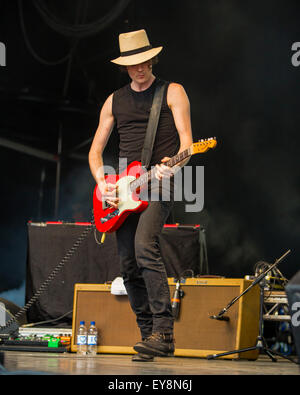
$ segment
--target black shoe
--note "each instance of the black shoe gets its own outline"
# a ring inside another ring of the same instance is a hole
[[[163,357],[172,356],[174,353],[174,339],[172,334],[157,333],[153,333],[151,336],[142,341],[137,343],[133,349],[139,353],[146,354],[154,356],[159,356]]]
[[[154,361],[154,357],[151,355],[140,353],[133,355],[132,360],[132,361],[137,362],[150,362]]]

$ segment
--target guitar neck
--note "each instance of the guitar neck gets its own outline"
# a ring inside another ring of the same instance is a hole
[[[178,163],[195,154],[199,153],[203,153],[210,149],[215,147],[217,143],[215,136],[214,138],[209,138],[204,140],[202,139],[197,142],[192,144],[190,147],[174,156],[168,161],[164,163],[166,166],[173,167]],[[130,183],[130,187],[132,192],[143,185],[149,182],[153,178],[155,177],[155,172],[156,170],[154,166],[151,170],[141,175],[141,176]]]
[[[169,161],[165,162],[165,165],[171,167],[175,166],[176,164],[189,157],[190,155],[191,157],[191,151],[190,146],[189,148],[176,155],[172,157]]]
[[[155,167],[143,174],[138,178],[135,180],[130,183],[131,191],[133,191],[145,184],[149,182],[155,175]],[[183,160],[191,156],[191,148],[189,148],[185,150],[172,157],[170,160],[164,163],[167,166],[172,167]]]

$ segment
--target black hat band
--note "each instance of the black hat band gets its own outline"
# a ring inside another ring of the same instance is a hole
[[[134,50],[126,51],[120,53],[120,56],[123,57],[129,56],[141,53],[149,50],[152,49],[152,45],[147,45],[149,46],[145,46]]]

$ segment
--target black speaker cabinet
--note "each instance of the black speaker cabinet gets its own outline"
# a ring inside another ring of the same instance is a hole
[[[120,273],[116,237],[115,233],[107,234],[104,244],[99,245],[96,241],[101,239],[101,234],[92,230],[76,251],[71,259],[61,269],[38,300],[27,313],[27,322],[37,322],[57,318],[72,310],[74,286],[75,283],[95,283],[102,284],[115,279]],[[28,302],[69,251],[86,227],[90,227],[91,223],[80,223],[46,222],[44,223],[28,223],[28,249],[26,283],[26,302]],[[207,273],[206,267],[204,231],[200,225],[187,226],[165,225],[160,238],[161,253],[165,264],[168,277],[176,277],[189,270],[195,275]],[[61,319],[60,325],[71,325],[72,319],[72,313]]]

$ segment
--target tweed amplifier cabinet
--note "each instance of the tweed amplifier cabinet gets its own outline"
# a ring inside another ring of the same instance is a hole
[[[176,346],[175,356],[198,357],[205,357],[210,354],[220,353],[255,346],[259,328],[259,289],[258,284],[231,306],[226,315],[229,321],[220,321],[208,318],[218,313],[234,298],[239,295],[250,285],[251,281],[240,279],[214,278],[202,278],[188,278],[181,281],[181,288],[184,293],[180,307],[180,313],[174,327]],[[71,351],[77,351],[76,338],[77,329],[81,320],[88,322],[94,320],[99,332],[98,353],[111,353],[134,354],[133,345],[141,339],[134,314],[131,310],[127,296],[118,296],[110,294],[110,284],[75,284]],[[236,359],[241,358],[256,359],[258,355],[258,350],[234,354],[221,358]],[[174,278],[168,278],[171,296],[174,292],[176,283]]]

